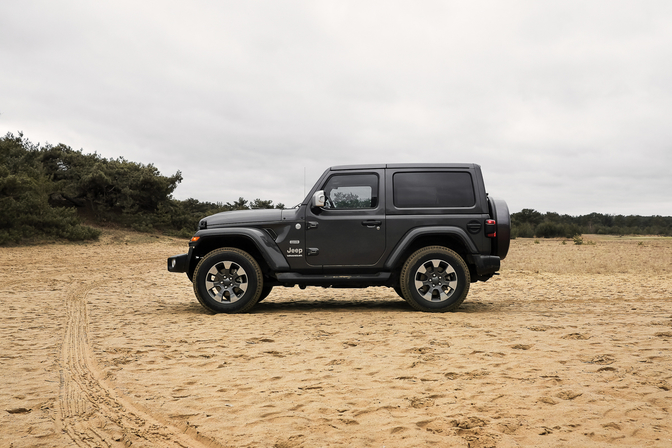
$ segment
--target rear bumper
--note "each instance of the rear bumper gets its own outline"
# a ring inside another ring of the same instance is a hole
[[[185,273],[188,271],[189,263],[189,254],[182,254],[180,255],[172,256],[167,259],[167,268],[169,272]]]
[[[478,276],[490,276],[496,273],[500,268],[500,257],[491,255],[472,255],[475,267],[476,267],[476,272]]]

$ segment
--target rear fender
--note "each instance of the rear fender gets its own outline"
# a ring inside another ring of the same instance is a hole
[[[391,270],[403,263],[404,256],[408,249],[419,239],[429,237],[451,237],[461,242],[462,249],[457,252],[465,251],[464,255],[468,257],[469,254],[478,254],[478,249],[466,232],[462,228],[451,226],[432,226],[413,229],[406,234],[392,252],[388,258],[385,265],[385,270]]]

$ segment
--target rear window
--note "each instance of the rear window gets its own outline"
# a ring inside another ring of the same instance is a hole
[[[402,172],[394,174],[393,180],[394,200],[394,205],[398,208],[454,207],[471,207],[475,205],[475,196],[471,174],[464,172]]]

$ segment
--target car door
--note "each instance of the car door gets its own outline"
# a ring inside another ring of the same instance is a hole
[[[336,172],[327,178],[321,188],[325,194],[325,206],[307,211],[306,219],[306,263],[315,266],[369,266],[377,264],[385,249],[385,212],[384,203],[381,199],[384,179],[383,170],[368,170],[362,171]]]

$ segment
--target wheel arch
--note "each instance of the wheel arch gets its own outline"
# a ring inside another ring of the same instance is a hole
[[[431,227],[427,228],[419,228],[409,231],[402,239],[389,256],[385,266],[386,270],[399,271],[407,258],[417,250],[423,247],[435,245],[442,246],[451,249],[463,258],[470,271],[476,270],[470,255],[478,252],[476,247],[463,229],[456,227]]]
[[[244,229],[216,229],[200,231],[194,235],[199,237],[198,242],[192,248],[192,254],[188,274],[193,281],[193,274],[198,263],[201,259],[213,250],[224,247],[230,247],[242,250],[250,254],[259,264],[264,274],[281,270],[287,270],[289,266],[286,260],[277,246],[268,234],[261,230],[248,228]]]

